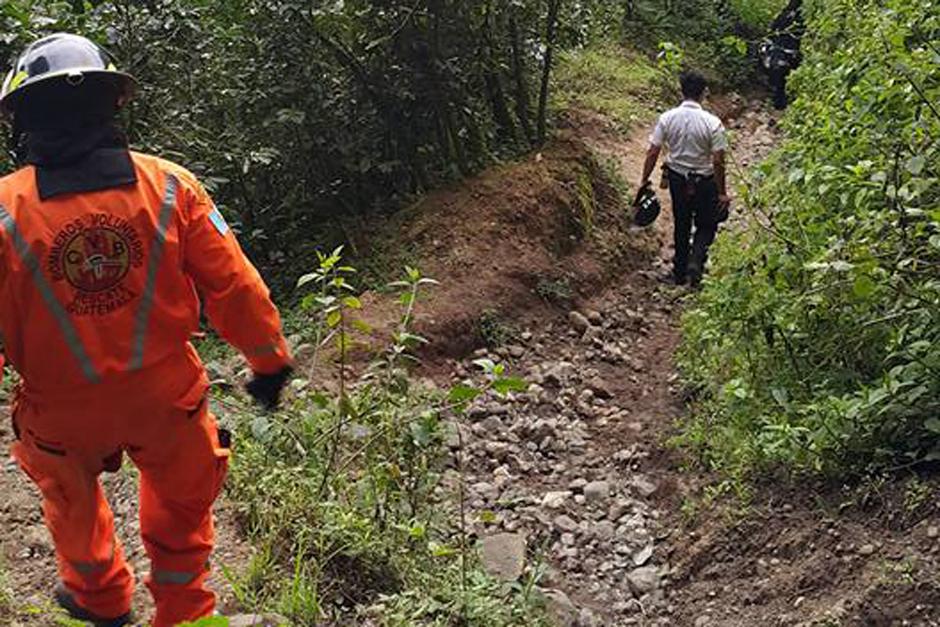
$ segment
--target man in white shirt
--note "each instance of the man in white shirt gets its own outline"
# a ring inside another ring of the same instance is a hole
[[[683,72],[679,78],[684,100],[681,105],[661,115],[651,137],[640,185],[647,186],[664,145],[668,152],[665,165],[673,207],[675,256],[672,278],[679,285],[689,281],[696,287],[701,280],[707,258],[708,249],[714,240],[722,212],[726,213],[730,201],[726,188],[725,159],[728,143],[724,126],[719,118],[703,109],[701,104],[706,90],[706,78],[695,72]]]

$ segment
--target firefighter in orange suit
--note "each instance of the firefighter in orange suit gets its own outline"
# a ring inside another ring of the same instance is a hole
[[[216,596],[206,588],[214,532],[211,510],[227,471],[229,435],[219,430],[207,406],[207,375],[188,337],[199,327],[200,305],[215,329],[246,356],[255,374],[246,389],[265,406],[275,408],[290,371],[290,358],[277,311],[260,276],[246,258],[218,209],[192,174],[169,161],[128,151],[126,139],[115,123],[115,114],[133,93],[134,79],[116,70],[106,53],[89,39],[59,33],[34,42],[17,59],[0,92],[0,107],[10,117],[25,150],[26,166],[0,180],[0,328],[7,360],[23,378],[13,409],[15,459],[41,490],[46,523],[55,543],[61,581],[55,599],[75,618],[101,626],[129,625],[134,578],[114,533],[113,518],[97,477],[104,471],[117,469],[126,453],[140,470],[140,529],[152,569],[146,581],[156,603],[155,627],[167,627],[213,614]]]

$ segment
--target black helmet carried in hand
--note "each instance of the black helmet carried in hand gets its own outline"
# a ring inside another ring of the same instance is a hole
[[[32,43],[18,56],[0,88],[0,108],[5,113],[29,119],[30,125],[64,127],[93,118],[111,117],[131,98],[135,90],[136,82],[133,77],[117,69],[106,51],[95,43],[81,36],[64,33],[56,33],[42,38]]]
[[[639,226],[644,227],[648,226],[654,223],[658,217],[661,211],[661,207],[660,202],[656,194],[651,185],[647,182],[639,191],[634,202],[634,223]]]

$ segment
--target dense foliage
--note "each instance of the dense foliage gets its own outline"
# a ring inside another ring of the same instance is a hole
[[[142,92],[128,112],[128,126],[134,144],[180,160],[204,176],[258,260],[271,267],[297,243],[336,237],[337,218],[346,219],[393,207],[402,198],[451,178],[472,172],[499,155],[521,151],[544,140],[547,96],[546,64],[557,38],[576,36],[558,29],[560,3],[433,0],[425,2],[340,2],[167,0],[66,3],[15,0],[0,7],[1,55],[8,57],[39,34],[57,30],[75,30],[103,42],[141,82]]]
[[[94,1],[7,0],[0,5],[0,58],[6,60],[39,35],[60,30],[80,32],[106,45],[141,84],[140,95],[125,114],[133,145],[182,162],[204,178],[255,260],[283,287],[290,287],[311,244],[346,242],[345,233],[372,214],[394,210],[405,198],[537,145],[547,133],[550,65],[556,49],[571,50],[601,39],[648,45],[654,52],[659,39],[703,40],[724,66],[742,57],[721,37],[736,32],[753,32],[748,20],[761,20],[754,8],[781,4],[775,0],[742,3],[728,0],[700,0],[680,3],[669,0],[442,0],[392,1],[126,0]],[[0,169],[12,167],[9,158],[0,160]]]
[[[720,242],[715,271],[685,324],[684,367],[701,394],[700,416],[684,434],[712,464],[734,470],[783,466],[812,471],[841,472],[940,460],[940,200],[940,14],[935,3],[905,0],[837,0],[814,5],[806,63],[792,81],[799,95],[784,121],[788,139],[778,154],[761,168],[762,184],[749,200],[753,228]]]

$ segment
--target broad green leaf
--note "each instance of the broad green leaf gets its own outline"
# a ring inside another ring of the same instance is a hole
[[[451,388],[448,394],[448,400],[452,402],[464,402],[471,401],[478,397],[482,392],[478,389],[473,387],[461,384]]]
[[[485,373],[490,374],[494,372],[496,368],[496,363],[489,359],[478,359],[473,361],[473,364],[482,369]]]
[[[906,163],[905,167],[909,173],[915,176],[919,176],[923,171],[926,164],[926,156],[919,154],[914,156]]]
[[[523,380],[519,378],[508,377],[499,379],[493,382],[493,389],[499,394],[504,396],[511,392],[525,392],[528,388],[527,383]]]
[[[298,279],[296,286],[298,289],[303,287],[308,284],[318,279],[320,277],[315,273],[310,273],[302,276]]]

